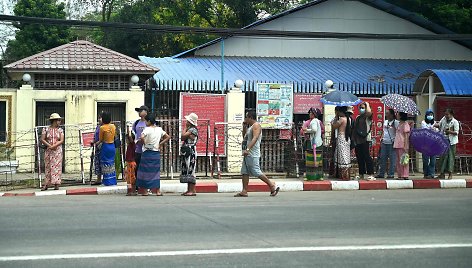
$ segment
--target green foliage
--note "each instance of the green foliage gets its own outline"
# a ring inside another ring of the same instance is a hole
[[[15,36],[15,39],[9,41],[5,53],[5,59],[9,62],[15,61],[32,55],[58,46],[67,43],[71,40],[70,30],[66,27],[60,26],[43,25],[19,23],[15,23],[14,27],[18,29]],[[51,18],[65,19],[66,15],[63,3],[59,3],[55,0],[18,0],[18,1],[14,8],[14,14],[18,16],[40,17]]]
[[[462,34],[468,34],[472,33],[472,0],[386,0],[386,1],[403,8],[409,11],[417,13],[431,21],[449,29],[454,32]]]

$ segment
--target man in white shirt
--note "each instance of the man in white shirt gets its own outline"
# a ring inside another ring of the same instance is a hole
[[[445,116],[440,120],[439,125],[440,132],[444,134],[448,139],[450,143],[450,146],[448,151],[440,157],[439,166],[440,174],[438,179],[445,179],[445,172],[448,171],[448,179],[452,179],[452,174],[454,170],[454,164],[456,152],[456,145],[458,142],[459,127],[459,123],[454,117],[454,111],[450,108],[445,109]]]

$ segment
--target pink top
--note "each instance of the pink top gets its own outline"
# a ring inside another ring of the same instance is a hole
[[[396,134],[393,148],[398,148],[409,149],[409,141],[410,125],[406,122],[400,122],[400,123],[396,132]]]
[[[309,128],[311,121],[311,119],[307,120],[306,120],[302,126],[301,131],[300,129],[300,133],[303,137],[305,134],[303,129],[305,128]]]

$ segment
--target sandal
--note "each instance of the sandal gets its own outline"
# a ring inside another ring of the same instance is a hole
[[[48,186],[43,186],[41,189],[41,191],[45,191],[48,190]]]
[[[90,184],[93,186],[101,185],[103,183],[101,182],[97,182],[97,181]]]
[[[182,196],[195,196],[198,194],[194,193],[188,192],[187,193]]]
[[[240,192],[236,194],[235,193],[234,197],[248,197],[248,194],[244,194]]]
[[[59,186],[57,185],[55,185],[54,188],[54,190],[59,190]]]
[[[280,189],[280,187],[276,187],[276,189],[272,191],[271,190],[270,196],[275,197],[278,193]]]
[[[190,192],[188,191],[187,191],[183,193],[182,192],[181,196],[185,196]]]

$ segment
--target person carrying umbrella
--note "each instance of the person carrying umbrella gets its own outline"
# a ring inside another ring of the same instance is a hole
[[[336,167],[340,169],[340,180],[349,180],[349,170],[351,166],[351,151],[350,147],[351,133],[351,120],[347,112],[347,106],[340,106],[336,111],[336,115],[335,119],[332,123],[332,128],[338,131],[336,142],[336,147],[334,156],[335,160]]]
[[[454,170],[454,165],[456,150],[456,144],[458,143],[459,123],[454,117],[454,111],[450,108],[445,109],[445,116],[440,120],[439,125],[440,132],[444,134],[448,138],[450,145],[449,149],[446,153],[441,156],[439,161],[440,165],[440,174],[437,179],[445,179],[445,172],[448,171],[448,179],[452,179],[452,173]]]
[[[433,179],[435,176],[435,169],[436,155],[431,156],[425,155],[427,154],[422,154],[423,166],[424,179]],[[425,118],[421,123],[421,127],[425,129],[429,129],[434,131],[438,131],[437,127],[436,129],[437,124],[435,124],[434,117],[434,113],[432,109],[428,109],[425,114]]]

